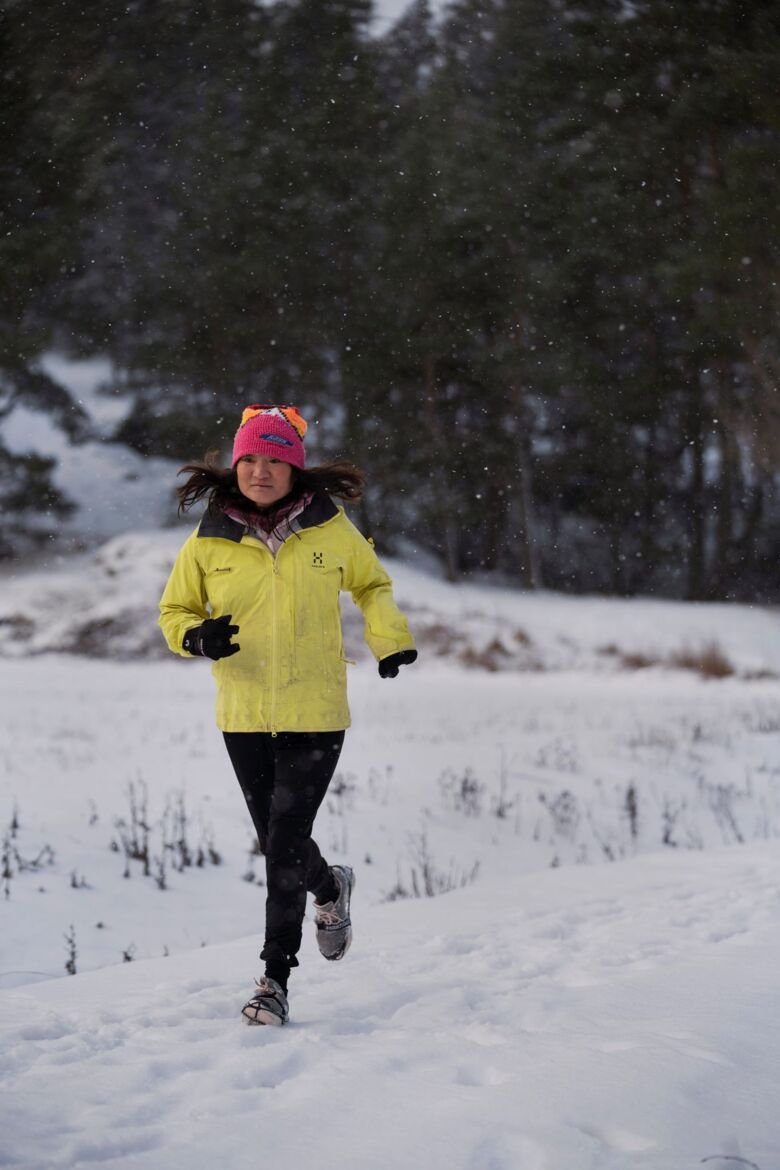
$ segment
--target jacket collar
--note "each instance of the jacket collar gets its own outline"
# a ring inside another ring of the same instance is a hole
[[[198,530],[198,537],[215,537],[239,542],[248,531],[243,524],[233,519],[220,510],[209,509],[201,520]],[[324,493],[318,492],[308,506],[292,521],[292,527],[296,530],[302,530],[320,525],[336,516],[339,510],[330,497]]]

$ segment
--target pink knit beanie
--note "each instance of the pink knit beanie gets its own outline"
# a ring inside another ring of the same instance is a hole
[[[307,424],[295,407],[274,405],[250,405],[244,409],[240,425],[234,440],[232,459],[232,467],[244,455],[255,454],[280,460],[301,469],[305,467],[305,454],[303,439],[307,429]]]

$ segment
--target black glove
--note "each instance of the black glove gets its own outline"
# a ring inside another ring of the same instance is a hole
[[[184,635],[182,647],[191,654],[208,657],[214,661],[237,653],[240,649],[240,645],[229,640],[240,631],[238,625],[230,625],[232,615],[224,615],[217,619],[208,619],[201,625],[191,629]]]
[[[395,678],[398,674],[399,666],[413,663],[418,657],[417,651],[412,649],[392,654],[380,660],[378,664],[378,669],[380,677],[385,678]]]

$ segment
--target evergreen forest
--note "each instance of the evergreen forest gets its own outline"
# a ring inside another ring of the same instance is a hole
[[[105,392],[125,397],[128,411],[114,438],[145,454],[188,460],[229,444],[245,403],[295,403],[310,421],[309,461],[349,456],[370,475],[357,520],[386,553],[419,549],[436,556],[452,580],[479,573],[518,587],[701,599],[778,600],[780,590],[780,0],[457,0],[441,8],[416,0],[379,33],[370,0],[78,0],[0,0],[0,494],[7,530],[45,512],[54,527],[69,503],[54,485],[51,460],[15,454],[2,442],[2,420],[20,403],[48,413],[76,442],[89,434],[83,410],[40,366],[45,353],[109,357],[114,375]]]

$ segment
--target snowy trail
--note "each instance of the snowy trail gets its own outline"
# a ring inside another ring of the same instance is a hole
[[[0,1166],[26,1170],[120,1167],[124,1170],[247,1170],[273,1164],[344,1170],[388,1170],[431,1163],[455,1170],[662,1170],[699,1165],[706,1156],[740,1154],[766,1170],[780,1167],[780,1125],[776,1118],[780,1076],[780,1025],[776,988],[780,943],[780,855],[767,845],[700,853],[658,854],[586,872],[574,867],[522,876],[511,890],[495,880],[432,899],[367,907],[356,897],[356,945],[343,964],[328,967],[317,956],[308,922],[303,966],[291,985],[292,1022],[285,1030],[250,1028],[238,1016],[257,951],[255,938],[4,992],[0,997],[2,1052]],[[707,1164],[728,1170],[728,1159]]]

